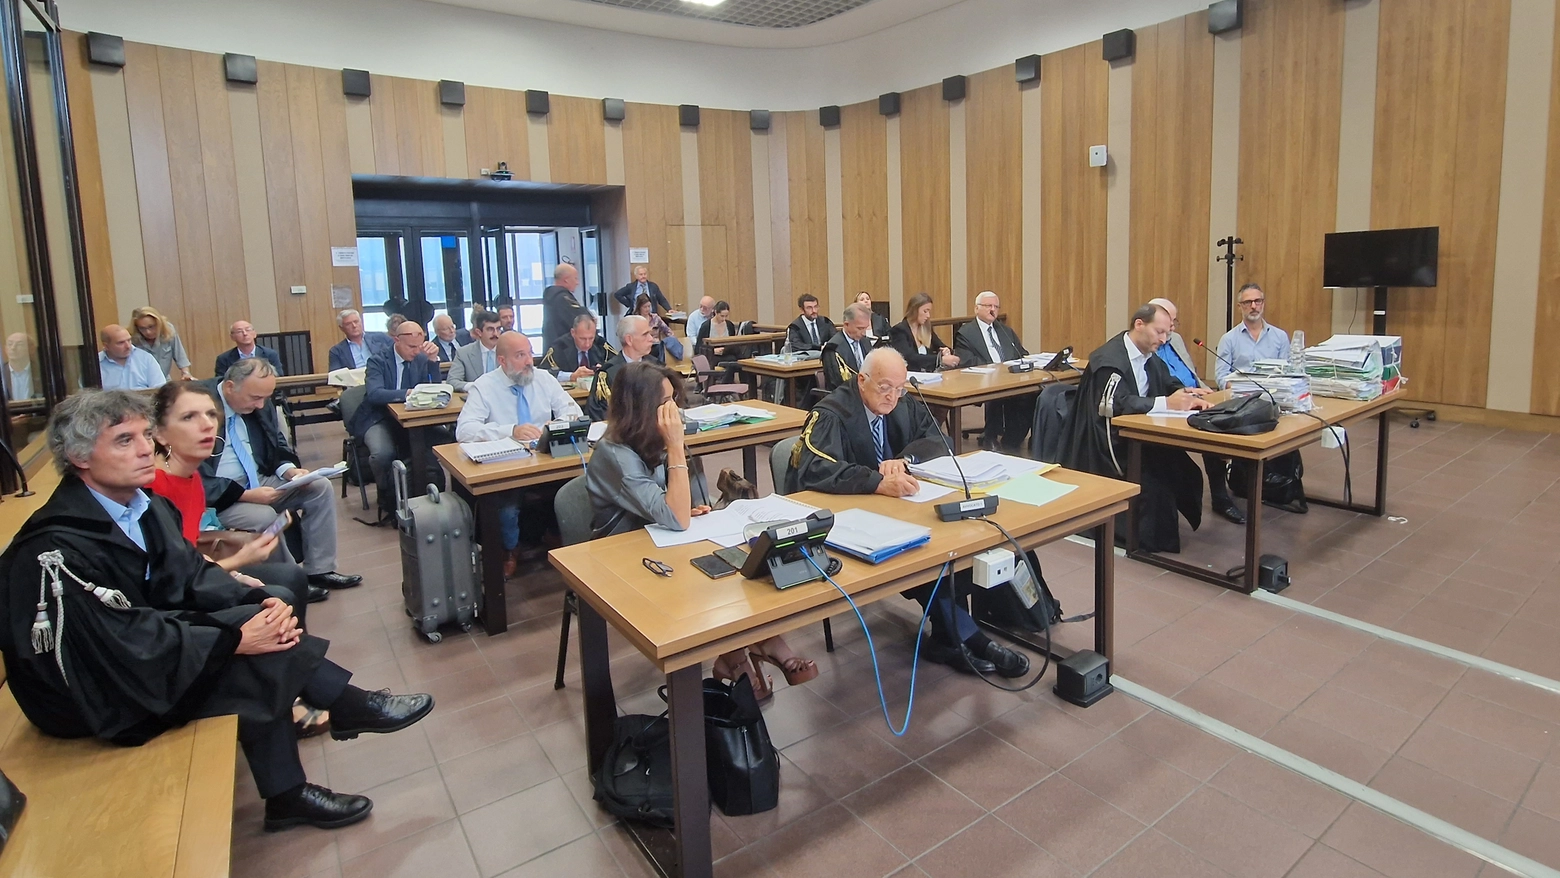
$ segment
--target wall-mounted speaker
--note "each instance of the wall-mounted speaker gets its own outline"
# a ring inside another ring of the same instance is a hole
[[[1022,57],[1015,60],[1015,79],[1020,84],[1040,81],[1041,75],[1041,56],[1037,54]]]
[[[549,92],[538,90],[526,90],[525,95],[526,113],[537,115],[547,115],[550,110]]]
[[[967,92],[967,77],[963,75],[956,75],[943,79],[942,84],[942,96],[945,101],[955,101],[964,99]]]
[[[345,96],[366,98],[371,96],[371,79],[368,71],[357,69],[342,69],[342,89]]]
[[[750,111],[750,129],[754,131],[768,131],[770,128],[771,118],[771,114],[769,110],[762,110],[756,109]]]
[[[438,85],[439,91],[439,100],[442,105],[456,107],[463,107],[465,100],[464,82],[460,81],[441,80]]]
[[[887,116],[891,116],[899,114],[901,109],[901,94],[897,92],[891,92],[880,95],[878,108],[880,115]]]
[[[819,119],[820,125],[826,128],[835,127],[841,125],[841,111],[839,105],[830,105],[819,108]]]
[[[603,112],[603,117],[605,121],[624,121],[626,114],[625,102],[621,99],[605,98],[602,100]]]
[[[697,128],[700,123],[700,107],[697,105],[688,105],[679,105],[678,109],[680,126]]]
[[[1135,52],[1135,32],[1129,29],[1124,29],[1106,34],[1102,37],[1102,51],[1103,59],[1108,62],[1132,58]]]
[[[224,57],[225,78],[229,82],[251,84],[257,83],[257,65],[255,56],[227,53]]]
[[[121,68],[125,66],[125,58],[122,37],[103,33],[89,32],[85,35],[88,52],[88,58],[91,63]]]
[[[1243,22],[1243,0],[1220,0],[1208,6],[1208,30],[1210,34],[1220,34],[1241,29]]]

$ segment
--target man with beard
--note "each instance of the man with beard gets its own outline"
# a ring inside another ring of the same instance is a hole
[[[530,340],[521,333],[508,333],[500,336],[496,348],[498,368],[466,384],[467,398],[456,423],[456,439],[460,442],[489,441],[508,438],[531,443],[541,437],[544,425],[551,420],[580,418],[583,412],[550,372],[534,369]],[[552,520],[552,499],[560,485],[555,484],[521,490],[516,503],[503,506],[500,520],[506,553],[505,578],[513,574],[521,560],[530,560],[543,552],[542,539]],[[535,512],[525,517],[525,533],[521,533],[520,504]]]

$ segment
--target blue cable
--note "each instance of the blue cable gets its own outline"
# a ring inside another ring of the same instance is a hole
[[[579,447],[572,433],[569,436],[569,441],[581,460],[582,468],[582,476],[588,472],[588,463],[585,458],[584,452]]]
[[[917,630],[917,641],[912,660],[912,668],[906,714],[902,727],[895,729],[889,714],[883,687],[878,659],[870,631],[859,608],[851,597],[816,561],[810,553],[804,553],[811,564],[828,582],[836,588],[851,606],[866,637],[873,665],[880,704],[887,727],[895,737],[903,737],[908,730],[913,710],[920,647],[923,638],[921,633],[926,624],[938,590],[947,573],[951,562],[945,562],[940,571],[939,576],[929,596]]]

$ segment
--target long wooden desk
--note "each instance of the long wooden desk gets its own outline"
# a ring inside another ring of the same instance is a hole
[[[1248,475],[1244,562],[1237,578],[1139,548],[1135,512],[1127,518],[1126,539],[1128,556],[1200,580],[1247,593],[1255,590],[1258,579],[1264,462],[1319,440],[1326,426],[1344,426],[1371,417],[1378,418],[1375,495],[1373,504],[1357,504],[1350,498],[1335,500],[1307,495],[1307,502],[1378,516],[1385,514],[1387,486],[1389,415],[1401,398],[1401,391],[1394,391],[1369,402],[1316,397],[1311,415],[1286,413],[1273,431],[1255,435],[1217,434],[1193,428],[1185,418],[1148,415],[1123,415],[1111,420],[1128,444],[1127,478],[1134,483],[1141,482],[1142,444],[1150,443],[1251,461]],[[1227,390],[1208,396],[1214,404],[1231,396]]]
[[[961,407],[983,404],[1011,397],[1040,392],[1046,386],[1057,383],[1077,384],[1087,362],[1079,361],[1077,370],[1062,370],[1051,372],[1037,369],[1029,372],[1013,373],[999,363],[993,372],[984,374],[962,369],[944,371],[940,382],[922,385],[921,392],[929,406],[947,416],[949,428],[949,434],[956,447],[962,442]]]
[[[818,374],[822,367],[820,359],[806,359],[791,363],[779,363],[756,358],[739,359],[738,364],[742,371],[765,377],[775,378],[784,381],[786,386],[786,405],[796,407],[796,380],[802,378]]]
[[[704,733],[701,664],[725,652],[850,610],[840,592],[824,581],[777,590],[767,581],[730,576],[712,581],[691,567],[690,559],[712,550],[707,542],[658,550],[643,529],[631,533],[552,551],[549,558],[580,598],[580,646],[588,746],[588,769],[596,772],[612,739],[617,714],[609,663],[606,626],[609,622],[666,676],[675,792],[676,831],[669,833],[630,823],[624,824],[663,874],[699,878],[712,875]],[[1002,534],[988,523],[973,520],[945,523],[938,521],[932,506],[873,495],[832,495],[804,491],[793,498],[824,509],[862,508],[933,528],[931,542],[874,566],[846,557],[834,580],[861,606],[935,579],[946,562],[956,571],[971,568],[973,554],[1006,542]],[[994,517],[1027,549],[1085,530],[1095,530],[1095,649],[1108,657],[1112,652],[1114,581],[1113,519],[1137,492],[1135,484],[1058,469],[1047,477],[1079,486],[1077,490],[1043,507],[1005,502]],[[674,571],[670,578],[655,577],[638,562],[644,556],[668,562]]]
[[[474,463],[461,452],[457,443],[435,447],[433,451],[460,491],[472,502],[478,518],[478,542],[488,549],[483,552],[484,628],[491,635],[508,629],[499,510],[505,500],[505,491],[564,481],[582,474],[589,459],[588,451],[583,458],[571,455],[552,456],[544,453],[513,461],[485,464]],[[687,437],[689,454],[702,455],[731,450],[742,450],[744,474],[750,481],[757,481],[757,448],[799,434],[806,412],[764,402],[746,400],[743,404],[776,412],[775,419],[752,424],[739,424],[706,431]]]

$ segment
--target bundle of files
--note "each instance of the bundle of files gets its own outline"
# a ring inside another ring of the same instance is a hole
[[[695,424],[700,431],[712,429],[739,422],[752,422],[772,419],[776,416],[771,412],[764,409],[736,404],[711,404],[684,410],[683,415],[686,422]]]
[[[919,479],[954,488],[968,487],[972,491],[985,489],[1007,480],[1012,475],[1001,460],[972,455],[961,459],[957,467],[951,457],[941,457],[919,463],[909,464],[907,468],[910,474]],[[1000,454],[992,458],[1001,458]]]
[[[907,373],[909,379],[914,379],[919,385],[928,385],[940,383],[943,379],[941,372],[923,372],[911,371]]]
[[[1284,412],[1309,412],[1312,408],[1312,394],[1311,379],[1305,375],[1261,375],[1244,372],[1234,372],[1227,378],[1226,387],[1237,395],[1262,394],[1265,390]]]
[[[1360,400],[1373,399],[1395,388],[1401,380],[1401,338],[1392,336],[1337,335],[1305,351],[1306,372],[1312,378],[1312,394],[1329,397]]]
[[[852,508],[837,512],[826,540],[826,546],[875,564],[930,541],[931,529],[860,509]]]
[[[448,407],[455,391],[452,385],[445,383],[425,383],[417,385],[407,392],[404,403],[406,409],[413,410],[438,409]]]

